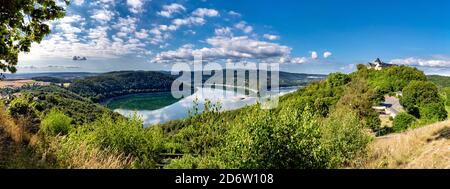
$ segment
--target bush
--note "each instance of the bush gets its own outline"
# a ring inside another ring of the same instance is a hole
[[[286,106],[277,114],[273,112],[265,110],[261,110],[254,106],[248,113],[239,117],[239,120],[228,126],[232,127],[227,132],[226,138],[220,146],[212,150],[207,154],[194,157],[189,155],[177,160],[172,161],[167,167],[172,168],[232,168],[265,169],[271,168],[280,169],[331,168],[340,167],[350,163],[365,150],[370,138],[363,125],[359,120],[357,113],[349,109],[345,109],[333,110],[329,118],[323,118],[314,115],[312,110],[308,106],[303,110],[299,110],[294,105]]]
[[[39,107],[38,103],[33,101],[31,96],[27,94],[24,94],[23,96],[16,98],[12,100],[8,108],[8,114],[12,116],[13,118],[26,117],[38,117],[39,113],[37,109],[37,107]]]
[[[393,126],[392,128],[394,132],[400,132],[405,130],[409,128],[410,126],[416,119],[415,117],[407,113],[401,113],[395,117],[393,122]]]
[[[61,112],[55,109],[53,109],[47,114],[41,122],[40,131],[46,135],[55,136],[60,134],[61,135],[67,135],[72,128],[71,124],[72,120],[72,119]]]
[[[87,136],[92,135],[92,144],[104,150],[110,150],[116,153],[130,155],[135,159],[134,166],[138,168],[155,168],[161,159],[159,159],[163,143],[163,133],[161,128],[157,126],[154,126],[150,128],[143,128],[142,120],[135,116],[129,119],[125,118],[119,118],[115,120],[108,115],[105,115],[93,122],[86,125],[89,129]]]
[[[448,114],[445,108],[444,104],[440,103],[432,103],[424,105],[420,109],[420,115],[421,119],[423,119],[433,121],[442,121],[446,119]]]

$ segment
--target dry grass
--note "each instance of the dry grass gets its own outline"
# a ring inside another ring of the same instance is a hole
[[[72,146],[70,149],[65,148],[63,158],[58,158],[62,148],[59,142],[61,137],[55,137],[48,139],[43,139],[42,136],[28,132],[26,128],[28,122],[25,120],[15,120],[8,115],[4,109],[4,107],[0,107],[0,168],[62,168],[85,169],[107,169],[130,168],[132,163],[132,158],[121,154],[112,153],[95,148],[90,148],[86,145],[82,144]]]
[[[29,141],[30,137],[30,135],[25,129],[25,128],[16,123],[13,118],[12,118],[8,115],[3,107],[0,107],[0,126],[8,135],[10,137],[17,143],[21,143],[27,141]]]
[[[0,107],[0,168],[45,168],[50,166],[42,161],[40,159],[28,144],[28,142],[32,135],[26,131],[25,127],[21,126],[22,122],[16,123],[5,111],[3,107]]]
[[[61,149],[60,143],[56,141],[50,143],[50,150],[53,150],[57,155],[59,157],[58,162],[63,168],[78,169],[119,169],[130,168],[133,161],[130,156],[126,156],[122,154],[117,154],[95,148],[90,147],[85,144],[81,144],[77,146],[71,146],[68,150],[68,148]]]
[[[370,145],[368,155],[361,165],[355,167],[358,168],[386,168],[413,169],[413,168],[424,169],[443,168],[450,169],[450,120],[446,121],[398,134],[394,134],[378,138]]]

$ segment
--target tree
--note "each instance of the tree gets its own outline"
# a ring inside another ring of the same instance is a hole
[[[438,88],[432,82],[422,81],[411,81],[403,90],[403,96],[401,100],[401,103],[406,109],[409,113],[412,113],[419,108],[427,104],[434,103],[441,103],[441,100],[439,95]]]
[[[50,136],[63,135],[67,135],[72,128],[71,124],[72,120],[72,119],[63,113],[55,109],[52,109],[44,118],[41,122],[40,131],[45,134]]]
[[[5,72],[8,71],[13,73],[16,72],[16,66],[18,62],[18,56],[20,52],[29,52],[31,44],[34,42],[40,43],[44,37],[50,33],[51,31],[49,27],[45,22],[64,17],[65,13],[65,8],[57,4],[55,0],[0,0],[0,69]],[[69,0],[65,0],[65,2],[68,6]]]
[[[414,121],[416,120],[415,117],[407,113],[401,113],[395,117],[393,123],[393,127],[391,128],[395,131],[393,132],[400,132],[405,130],[409,128]]]
[[[351,81],[351,78],[347,75],[342,73],[336,72],[337,73],[332,73],[328,76],[327,81],[328,82],[330,86],[335,87],[344,85]]]
[[[423,119],[435,121],[435,120],[442,121],[446,119],[448,114],[443,103],[430,103],[421,107],[419,111],[420,111],[420,117]]]

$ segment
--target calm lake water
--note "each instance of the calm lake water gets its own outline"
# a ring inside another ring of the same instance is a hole
[[[159,109],[153,110],[141,110],[119,109],[113,110],[125,116],[132,116],[136,114],[143,120],[146,127],[150,126],[154,124],[163,123],[173,120],[176,120],[186,118],[189,116],[189,111],[192,111],[194,106],[194,101],[198,101],[197,102],[200,114],[203,110],[203,106],[207,100],[215,104],[219,102],[221,106],[221,111],[232,110],[242,108],[248,105],[252,105],[257,103],[257,98],[242,94],[236,93],[233,91],[228,91],[219,89],[207,88],[198,88],[198,90],[193,94],[180,100],[177,102]],[[286,87],[284,88],[280,88],[280,92],[279,95],[283,95],[295,91],[300,87]]]

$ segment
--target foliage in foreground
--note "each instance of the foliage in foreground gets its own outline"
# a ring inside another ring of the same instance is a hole
[[[61,135],[65,135],[69,133],[72,128],[71,125],[72,119],[66,115],[59,111],[55,109],[53,109],[45,116],[41,122],[40,129],[41,132],[46,135],[54,136]]]
[[[82,127],[80,127],[70,132],[66,137],[61,139],[60,144],[60,148],[56,153],[59,160],[71,159],[72,151],[77,146],[82,146],[88,150],[86,151],[96,151],[101,150],[107,154],[115,154],[123,159],[132,160],[127,166],[139,168],[156,168],[158,163],[160,162],[159,156],[162,146],[162,130],[158,127],[154,127],[147,129],[142,127],[142,122],[136,116],[130,119],[122,118],[115,119],[115,120],[108,115],[105,115],[97,120]]]

